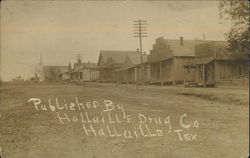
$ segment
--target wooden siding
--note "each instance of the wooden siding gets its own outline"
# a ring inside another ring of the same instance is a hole
[[[231,81],[247,81],[249,77],[248,76],[248,65],[247,61],[240,61],[234,60],[236,61],[230,60],[216,60],[206,64],[197,65],[197,71],[196,69],[197,75],[197,80],[198,82],[203,81],[212,81],[216,82]]]
[[[152,82],[185,82],[183,81],[188,80],[190,79],[186,77],[186,70],[184,66],[186,62],[190,61],[194,58],[192,57],[173,57],[173,58],[159,62],[151,64],[151,74]],[[189,77],[193,79],[194,79],[194,70],[192,70],[192,76]]]
[[[164,81],[173,81],[175,76],[174,70],[175,68],[175,59],[169,59],[171,60],[166,60],[162,62],[161,67],[161,73],[162,71],[161,79],[159,80]]]
[[[99,72],[100,76],[99,74],[100,80],[105,81],[115,81],[115,74],[114,69],[110,68],[100,68]]]
[[[215,79],[215,63],[213,62],[211,62],[206,65],[205,66],[205,74],[204,72],[205,77],[205,81],[214,81]]]
[[[151,64],[151,80],[154,81],[159,81],[160,79],[160,63],[158,62],[159,63],[155,63]]]
[[[90,79],[91,81],[95,81],[99,80],[99,71],[96,69],[90,69]]]
[[[197,77],[195,76],[197,75],[196,72],[196,67],[191,66],[187,66],[186,68],[185,66],[185,71],[184,82],[195,81],[196,81]]]
[[[187,78],[185,78],[186,68],[185,70],[184,66],[187,62],[191,62],[193,59],[193,57],[175,57],[173,61],[174,61],[174,67],[172,71],[173,77],[173,79],[171,80],[176,81],[182,81],[180,82],[187,80]]]
[[[217,80],[247,80],[248,78],[248,62],[246,61],[216,61],[217,71]]]

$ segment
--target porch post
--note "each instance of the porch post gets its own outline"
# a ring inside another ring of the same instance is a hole
[[[196,80],[198,83],[199,79],[199,70],[200,66],[198,64],[196,67]]]
[[[161,86],[163,86],[162,73],[162,63],[160,61],[160,80]]]
[[[92,80],[92,71],[93,70],[89,69],[90,79],[91,82]]]
[[[203,63],[202,67],[203,65],[203,80],[205,83],[205,65]]]
[[[220,79],[219,72],[218,67],[219,69],[218,64],[216,60],[214,62],[215,64],[215,68],[214,66],[215,70],[215,82],[216,82]]]
[[[189,65],[187,69],[187,67],[185,67],[184,71],[185,69],[184,74],[184,83],[183,81],[184,85],[187,79],[188,73],[189,72],[187,72],[189,68],[190,71]]]
[[[135,82],[137,82],[137,67],[135,65]]]
[[[130,69],[126,69],[125,72],[127,80],[128,85],[132,79],[133,78],[130,78],[132,74],[132,72],[130,72]],[[130,79],[131,79],[131,80],[130,81]]]
[[[97,76],[98,70],[95,69],[94,74],[94,80],[97,80]]]
[[[92,78],[91,79],[93,82],[94,78],[94,73],[95,73],[94,69],[91,69]]]
[[[94,80],[97,80],[98,79],[98,75],[99,71],[97,70],[95,70]]]

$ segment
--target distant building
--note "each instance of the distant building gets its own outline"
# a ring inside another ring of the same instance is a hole
[[[63,73],[68,71],[68,66],[44,66],[43,68],[44,72],[44,76],[46,81],[55,81],[60,80],[59,78],[59,74]]]
[[[72,71],[71,63],[69,63],[68,70],[66,71],[62,71],[64,72],[59,73],[58,78],[59,76],[59,80],[65,81],[69,81],[70,79],[70,71]]]
[[[100,53],[98,61],[98,63],[99,77],[100,81],[109,82],[113,82],[117,80],[116,73],[115,73],[117,69],[120,69],[123,65],[125,60],[129,55],[129,57],[139,53],[138,51],[129,51],[107,50],[101,50]]]
[[[93,80],[92,76],[93,78],[92,70],[96,68],[97,64],[96,63],[86,62],[85,63],[80,60],[82,59],[78,59],[77,62],[78,63],[75,63],[72,70],[68,72],[70,75],[70,80],[77,81],[91,81]],[[98,78],[98,74],[96,74],[96,78]]]
[[[185,70],[184,65],[187,62],[192,61],[195,55],[195,46],[206,42],[205,40],[186,40],[182,37],[181,36],[179,40],[165,39],[161,37],[157,39],[155,44],[153,44],[153,48],[150,52],[150,54],[148,58],[148,64],[150,64],[151,68],[151,83],[154,84],[159,84],[163,85],[166,84],[170,84],[183,83],[185,79],[185,75],[184,74]]]
[[[205,87],[211,85],[231,84],[240,85],[247,85],[249,77],[248,70],[248,54],[239,52],[232,52],[227,49],[228,45],[227,42],[219,41],[208,42],[203,44],[197,45],[195,51],[195,59],[191,62],[185,65],[186,70],[185,74],[187,78],[190,78],[198,84]]]
[[[17,84],[24,83],[25,80],[20,76],[20,75],[12,79],[10,83],[13,84]]]
[[[44,81],[45,80],[45,76],[43,68],[44,67],[42,59],[42,56],[40,56],[40,59],[38,65],[36,66],[34,72],[35,70],[35,78],[36,78],[40,81]]]
[[[145,54],[142,55],[140,52],[137,53],[129,55],[127,55],[126,59],[125,59],[123,64],[121,68],[115,70],[116,81],[120,82],[121,83],[132,83],[139,82],[143,80],[142,78],[143,78],[147,77],[147,73],[148,74],[146,70],[147,70],[145,66],[145,70],[144,74],[142,74],[141,63],[141,58],[143,63],[147,62],[147,57],[149,57]],[[150,77],[150,74],[149,75]],[[142,76],[143,75],[145,76]]]
[[[91,68],[90,69],[90,80],[93,81],[99,81],[100,77],[99,79],[99,70],[97,66],[97,63],[96,66]]]
[[[59,80],[65,81],[69,81],[70,80],[70,76],[69,71],[65,71],[67,72],[63,72],[58,75],[59,76]]]

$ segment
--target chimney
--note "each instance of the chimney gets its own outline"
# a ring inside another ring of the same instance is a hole
[[[146,55],[146,52],[143,52],[143,55]]]
[[[137,52],[139,52],[139,48],[137,48]]]
[[[180,45],[183,46],[184,44],[183,37],[181,35],[180,40]]]

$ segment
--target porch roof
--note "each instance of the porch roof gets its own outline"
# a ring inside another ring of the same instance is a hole
[[[117,73],[117,71],[121,71],[126,70],[132,68],[137,67],[137,65],[132,65],[134,66],[123,67],[115,70]]]
[[[207,64],[212,61],[216,59],[214,57],[210,57],[208,58],[198,58],[194,59],[191,61],[185,63],[184,66],[185,67],[190,66],[194,66],[198,65]]]
[[[185,66],[189,66],[200,65],[211,63],[210,62],[215,60],[218,61],[246,61],[250,60],[246,57],[246,54],[231,54],[227,56],[208,57],[206,58],[197,58],[193,59],[191,62],[187,62],[183,65]]]
[[[142,64],[149,64],[161,62],[167,60],[173,59],[175,56],[171,56],[169,57],[165,57],[161,59],[152,61],[149,61]]]

